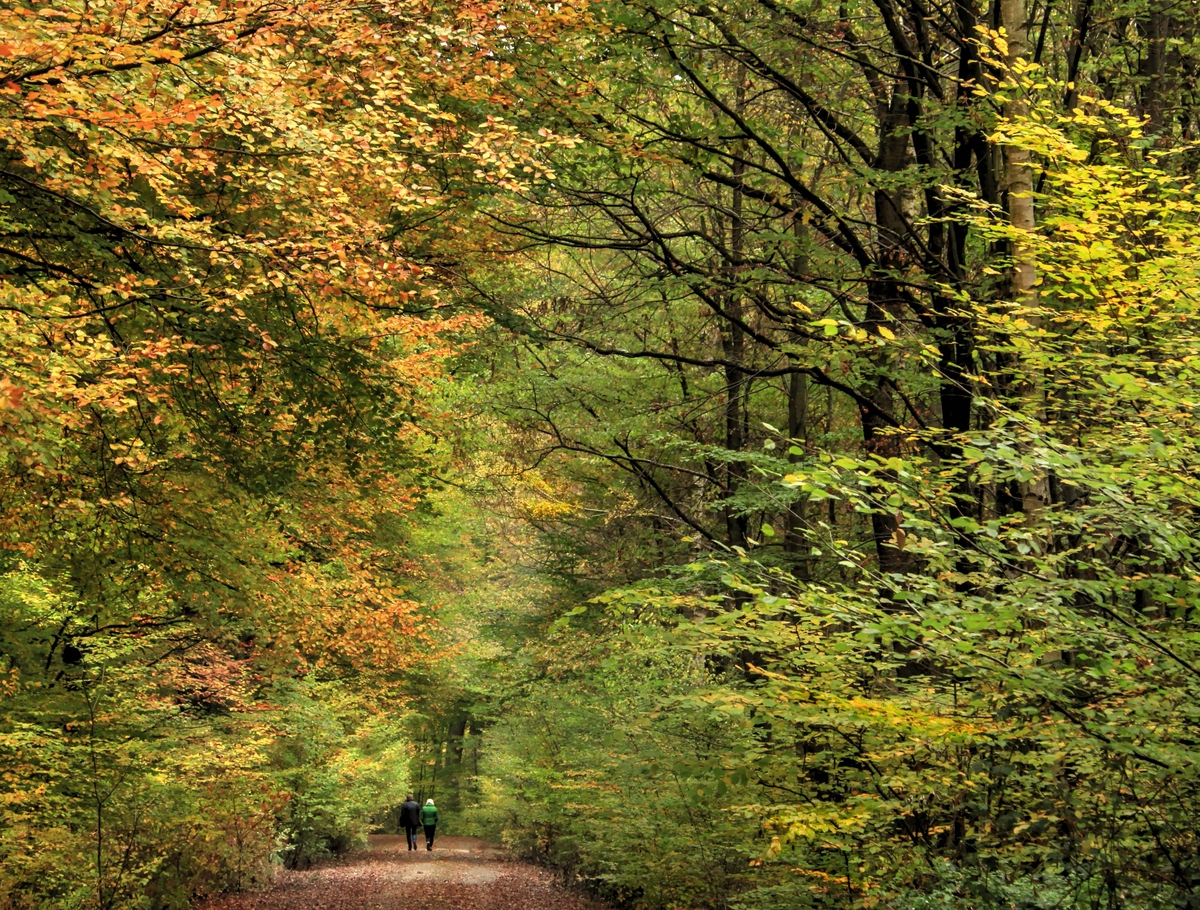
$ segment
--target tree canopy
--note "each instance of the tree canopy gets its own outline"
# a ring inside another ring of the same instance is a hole
[[[565,870],[623,907],[1199,908],[1197,706],[1200,694],[1200,502],[1195,425],[1200,404],[1197,10],[1156,0],[958,3],[738,0],[718,8],[645,0],[560,4],[75,1],[0,8],[0,599],[0,908],[168,908],[265,882],[273,862],[302,867],[390,826],[407,789],[438,795],[448,825],[489,835]]]

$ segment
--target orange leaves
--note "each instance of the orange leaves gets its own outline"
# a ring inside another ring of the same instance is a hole
[[[15,385],[6,377],[0,377],[0,411],[18,409],[21,405],[25,392],[23,387]]]
[[[350,0],[182,0],[66,0],[47,17],[19,7],[0,10],[0,142],[9,161],[0,177],[6,240],[0,247],[0,488],[6,504],[0,539],[78,586],[79,607],[112,647],[112,665],[147,684],[157,711],[231,712],[244,724],[272,679],[339,679],[362,691],[384,691],[413,663],[427,659],[429,614],[409,592],[415,568],[403,555],[405,521],[422,494],[425,394],[487,319],[453,311],[444,294],[462,245],[461,217],[477,169],[495,186],[545,172],[534,160],[550,135],[528,141],[509,123],[480,116],[471,103],[499,92],[500,71],[487,50],[494,10],[401,2],[366,9]]]

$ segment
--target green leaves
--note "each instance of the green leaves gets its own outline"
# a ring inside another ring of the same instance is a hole
[[[874,450],[849,437],[854,415],[831,408],[820,440],[744,454],[647,433],[657,455],[688,453],[697,469],[743,464],[759,489],[732,499],[762,539],[681,559],[684,569],[599,596],[605,616],[573,640],[530,643],[546,672],[528,685],[486,748],[488,812],[528,793],[530,821],[507,824],[513,842],[548,854],[623,893],[637,888],[646,907],[737,901],[743,907],[1097,906],[1119,893],[1127,906],[1185,905],[1199,873],[1194,818],[1200,803],[1200,758],[1194,733],[1200,696],[1200,487],[1200,451],[1190,431],[1200,405],[1195,303],[1182,290],[1200,284],[1200,230],[1187,181],[1107,140],[1138,129],[1112,107],[1063,116],[1047,101],[996,137],[1042,155],[1046,191],[1037,230],[1020,233],[982,204],[963,218],[989,243],[1020,244],[1032,256],[1041,279],[1035,299],[953,289],[955,317],[968,323],[974,347],[967,382],[981,392],[960,432],[938,428],[933,384],[920,385],[916,368],[846,356],[823,364],[836,377],[884,376],[887,388],[920,390],[903,402],[920,427],[880,426]],[[821,315],[787,355],[805,363],[827,338],[841,356],[866,340],[917,351],[910,325],[867,332],[851,320]],[[803,527],[804,549],[819,558],[786,566],[770,557],[785,535],[773,515],[752,512],[772,494],[793,507],[788,528]],[[663,855],[626,860],[639,811],[650,813],[663,833]],[[639,380],[669,383],[676,374],[630,368]],[[579,358],[571,389],[582,389],[592,360]],[[1033,82],[1022,90],[1058,98],[1060,87]],[[890,547],[905,556],[885,572],[879,554]],[[577,393],[608,405],[599,389]],[[549,744],[544,729],[565,731]]]

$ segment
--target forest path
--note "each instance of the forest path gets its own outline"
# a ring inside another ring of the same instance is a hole
[[[269,890],[226,897],[203,905],[203,910],[603,910],[603,905],[562,887],[550,874],[534,866],[517,862],[485,842],[473,838],[439,837],[432,852],[425,851],[423,835],[417,852],[408,852],[403,836],[378,835],[370,837],[370,849],[310,870],[282,872]]]

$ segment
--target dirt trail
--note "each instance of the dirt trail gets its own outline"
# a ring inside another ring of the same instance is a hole
[[[603,905],[560,887],[551,875],[531,865],[512,861],[507,855],[484,842],[469,838],[439,837],[432,852],[425,851],[422,837],[419,851],[408,852],[403,836],[371,836],[369,850],[312,870],[283,872],[268,891],[234,896],[207,903],[200,910],[605,910]]]

